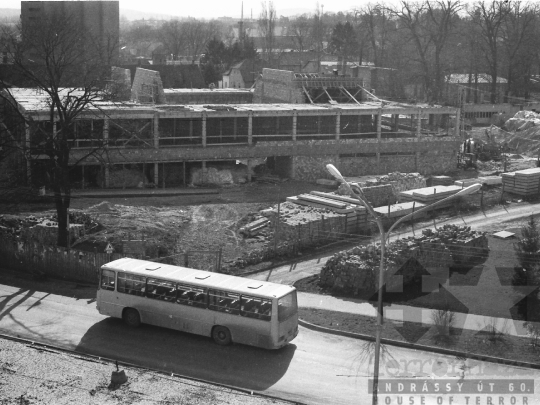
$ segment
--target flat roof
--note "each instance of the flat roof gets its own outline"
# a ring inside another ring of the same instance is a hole
[[[295,113],[311,115],[319,113],[340,111],[346,114],[360,113],[369,111],[373,113],[380,109],[383,114],[414,114],[418,111],[437,113],[441,114],[445,113],[450,114],[456,113],[458,109],[454,107],[432,106],[425,104],[409,104],[393,102],[384,102],[366,101],[359,104],[354,103],[340,104],[296,104],[286,103],[262,104],[155,104],[132,102],[120,102],[96,100],[84,112],[97,115],[107,114],[138,113],[151,115],[157,112],[163,112],[170,115],[177,112],[189,115],[199,116],[203,113],[217,113],[214,115],[224,115],[237,112],[260,114],[285,113]],[[11,88],[10,92],[23,113],[35,114],[44,113],[48,114],[50,107],[50,97],[41,90],[33,88]],[[82,90],[72,89],[65,89],[61,93],[65,95],[77,96],[82,94]],[[192,89],[183,89],[187,93]]]
[[[253,90],[246,88],[222,88],[208,89],[206,88],[202,89],[198,88],[194,89],[180,88],[172,88],[170,89],[164,89],[165,95],[174,94],[183,94],[206,93],[212,93],[210,92],[217,93],[225,94],[232,93],[230,94],[237,93],[251,93]]]
[[[279,298],[295,290],[295,288],[287,285],[280,284],[234,276],[166,264],[130,258],[122,258],[103,265],[102,268],[116,271],[128,271],[136,275],[153,278],[174,280],[175,282],[184,283],[207,288],[212,288],[228,290],[232,290],[241,294],[265,297],[274,297]]]

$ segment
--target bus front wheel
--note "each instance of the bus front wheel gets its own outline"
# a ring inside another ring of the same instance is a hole
[[[232,343],[232,339],[231,334],[228,328],[221,326],[215,326],[212,332],[212,336],[215,342],[220,345],[228,345]]]
[[[126,308],[124,311],[123,315],[123,319],[126,324],[131,327],[136,327],[140,326],[141,322],[140,321],[140,316],[137,310],[130,308]]]

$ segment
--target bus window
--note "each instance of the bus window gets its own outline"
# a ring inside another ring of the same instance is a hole
[[[147,278],[147,291],[146,296],[150,298],[168,301],[171,302],[176,299],[176,292],[175,283],[163,280],[156,279],[152,278]]]
[[[231,293],[223,291],[217,290],[210,290],[208,295],[209,301],[209,309],[225,312],[233,314],[240,314],[240,298],[239,294]]]
[[[101,279],[101,289],[114,291],[115,287],[115,272],[110,270],[106,270],[104,269],[102,270]]]
[[[243,316],[265,320],[270,320],[271,316],[271,302],[270,300],[242,295],[241,300],[241,313]]]
[[[193,286],[178,284],[177,287],[177,303],[185,305],[189,305],[201,308],[206,308],[206,290],[203,288]]]
[[[117,291],[133,295],[144,296],[146,280],[145,277],[119,272],[118,275],[118,284]]]
[[[296,294],[297,293],[293,292],[283,297],[278,300],[278,322],[284,321],[297,312],[297,305]]]

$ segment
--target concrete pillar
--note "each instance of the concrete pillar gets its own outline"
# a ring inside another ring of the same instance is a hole
[[[252,161],[253,160],[249,159],[247,161],[247,178],[248,182],[251,182],[252,180],[251,170],[252,166]]]
[[[399,114],[393,114],[392,117],[392,131],[396,133],[399,131]]]
[[[377,174],[381,174],[380,161],[380,154],[381,156],[380,152],[378,152],[376,153],[377,165]]]
[[[339,112],[336,114],[335,131],[335,138],[338,142],[340,138],[340,119],[341,115]]]
[[[110,123],[109,118],[105,118],[104,120],[103,127],[103,139],[105,147],[106,148],[108,148],[109,138],[109,131]]]
[[[202,161],[202,174],[201,179],[203,184],[206,184],[207,182],[207,172],[206,161]]]
[[[157,113],[154,114],[153,123],[153,134],[154,144],[154,148],[159,148],[159,114]]]
[[[31,164],[30,155],[27,150],[27,153],[25,154],[26,164],[26,177],[27,185],[31,185]],[[26,149],[30,149],[31,145],[30,134],[30,127],[28,123],[29,122],[25,122],[25,141]]]
[[[296,110],[293,109],[292,126],[292,139],[295,143],[296,142],[297,128],[297,115]]]
[[[190,142],[192,141],[193,135],[193,120],[190,120],[189,125],[189,134]]]
[[[253,120],[252,122],[253,114],[251,110],[250,109],[248,116],[248,145],[252,145],[253,139],[252,128],[253,130]]]
[[[110,169],[108,163],[106,166],[105,164],[104,172],[105,184],[105,188],[109,188],[110,181],[109,183],[110,175]]]
[[[159,183],[159,165],[158,163],[154,163],[154,185],[157,187]]]
[[[234,117],[233,120],[233,128],[234,140],[238,139],[237,138],[237,117]]]
[[[382,109],[380,109],[378,114],[377,117],[377,138],[379,142],[381,141],[382,127]]]
[[[417,123],[416,136],[419,137],[421,136],[421,110],[418,111],[417,119]]]
[[[458,108],[456,113],[455,128],[455,136],[459,138],[460,136],[460,120],[461,108]]]
[[[206,147],[207,142],[206,137],[206,114],[203,113],[202,118],[202,146],[205,147]]]
[[[81,183],[83,191],[85,188],[85,165],[83,164],[81,165],[82,175],[82,181]]]
[[[419,172],[419,163],[421,158],[420,156],[420,152],[417,151],[415,154],[415,171],[418,172]]]

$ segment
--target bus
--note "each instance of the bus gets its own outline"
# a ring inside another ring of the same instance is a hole
[[[233,342],[271,349],[278,349],[286,345],[298,335],[298,313],[296,289],[290,286],[148,261],[129,258],[121,258],[101,266],[97,296],[97,308],[100,314],[123,319],[128,326],[136,327],[143,323],[211,337],[218,345],[227,345]]]

